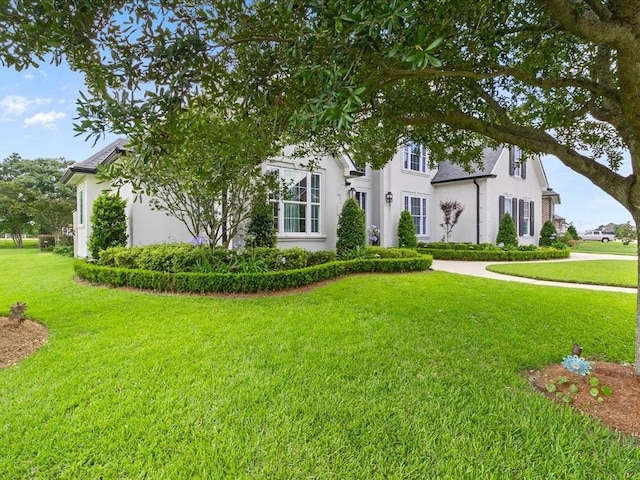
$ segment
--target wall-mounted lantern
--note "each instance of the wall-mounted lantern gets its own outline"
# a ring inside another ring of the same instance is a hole
[[[393,193],[389,191],[385,195],[385,199],[387,203],[391,204],[393,201]]]

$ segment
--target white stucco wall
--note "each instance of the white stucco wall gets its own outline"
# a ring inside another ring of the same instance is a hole
[[[495,242],[499,226],[499,196],[506,196],[517,199],[533,202],[533,222],[531,234],[526,236],[522,236],[518,238],[520,245],[538,244],[541,221],[542,204],[541,197],[542,192],[547,186],[545,177],[540,165],[540,160],[529,160],[527,164],[526,179],[509,175],[509,154],[508,149],[504,149],[494,171],[498,176],[494,179],[487,180],[491,183],[487,200],[488,209],[487,224],[487,235],[490,242]]]
[[[128,201],[125,210],[127,221],[128,246],[140,246],[158,243],[172,243],[189,241],[192,237],[185,225],[179,220],[163,211],[153,209],[149,203],[149,198],[143,195],[137,199],[130,186],[120,188],[120,196]]]
[[[427,232],[423,235],[418,235],[418,241],[432,241],[434,233],[431,220],[434,206],[433,187],[430,182],[435,171],[429,170],[425,173],[408,170],[403,168],[403,151],[401,147],[383,169],[377,170],[367,169],[367,177],[351,180],[352,185],[358,189],[366,189],[371,192],[371,212],[368,219],[368,225],[373,224],[381,228],[381,245],[386,247],[397,246],[397,228],[401,212],[404,208],[404,196],[423,197],[427,199]],[[388,204],[385,199],[385,195],[389,192],[393,193],[393,201]]]
[[[440,207],[440,201],[445,202],[451,200],[458,201],[463,205],[464,209],[450,235],[448,241],[477,243],[477,189],[472,179],[435,185],[435,190],[431,221],[431,225],[433,241],[441,241],[444,236],[444,229],[441,225],[444,219],[444,215]],[[486,241],[483,237],[483,233],[486,229],[486,220],[482,217],[486,217],[486,179],[478,179],[477,182],[480,188],[480,242]]]
[[[90,219],[93,203],[103,190],[109,190],[109,185],[105,183],[99,183],[94,175],[89,174],[85,175],[79,175],[75,182],[76,186],[76,218],[77,224],[75,233],[76,237],[75,243],[76,247],[75,256],[85,258],[89,256],[88,249],[88,240],[91,234],[91,230]],[[82,209],[80,205],[81,200],[83,204]]]

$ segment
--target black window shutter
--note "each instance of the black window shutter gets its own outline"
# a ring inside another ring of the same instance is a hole
[[[518,202],[519,213],[518,230],[518,234],[519,236],[523,236],[524,224],[524,215],[523,217],[524,209],[524,201],[525,200],[521,199]]]
[[[529,210],[530,228],[530,232],[529,232],[531,236],[534,236],[534,202],[530,200],[529,206],[530,204]]]
[[[512,199],[512,211],[508,213],[510,213],[515,224],[517,222],[518,216],[517,217],[518,209],[518,203],[517,199],[513,198]]]
[[[513,176],[514,175],[515,163],[515,147],[511,146],[509,150],[509,175]]]
[[[522,179],[526,179],[526,170],[527,162],[525,162],[521,161],[521,177]]]
[[[504,214],[505,213],[504,196],[499,196],[499,222],[502,218],[502,217]]]

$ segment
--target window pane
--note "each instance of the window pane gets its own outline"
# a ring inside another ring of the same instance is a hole
[[[311,174],[311,203],[320,203],[320,174]]]
[[[307,201],[307,176],[306,172],[284,171],[284,178],[289,188],[285,200],[305,202]]]
[[[310,229],[312,233],[319,233],[320,231],[319,227],[320,223],[320,206],[318,205],[312,205],[311,208],[311,229]]]
[[[300,204],[295,204],[284,202],[284,231],[288,233],[304,233],[306,224],[306,205]]]

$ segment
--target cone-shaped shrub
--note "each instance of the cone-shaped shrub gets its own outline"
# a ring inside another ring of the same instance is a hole
[[[403,210],[401,213],[397,229],[398,241],[398,246],[402,248],[417,248],[417,237],[413,218],[409,211]]]
[[[254,199],[250,216],[250,221],[247,232],[251,236],[251,241],[247,243],[252,247],[268,247],[272,248],[276,246],[277,238],[277,234],[274,221],[273,209],[264,196],[257,196]]]
[[[104,193],[97,197],[93,204],[92,213],[90,220],[92,229],[88,244],[89,252],[94,259],[98,259],[101,251],[111,247],[126,246],[128,237],[126,230],[126,218],[124,210],[127,202],[116,194]]]
[[[350,198],[344,204],[339,218],[337,232],[337,241],[336,250],[339,255],[343,255],[350,251],[360,248],[364,249],[366,242],[366,229],[364,212],[359,206],[355,199]]]
[[[502,217],[500,221],[499,228],[496,240],[496,244],[499,245],[517,247],[518,243],[516,227],[513,219],[509,213],[505,213]]]
[[[557,233],[556,229],[551,220],[547,220],[543,225],[540,232],[540,236],[539,245],[548,247],[553,245],[552,244],[556,241]]]

